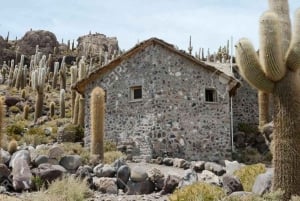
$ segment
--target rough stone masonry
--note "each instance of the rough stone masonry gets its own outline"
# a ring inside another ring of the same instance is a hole
[[[106,107],[105,138],[120,144],[130,142],[135,143],[134,155],[148,157],[162,156],[166,154],[175,157],[181,157],[190,160],[218,160],[231,157],[231,149],[229,99],[227,80],[220,75],[160,45],[153,44],[141,50],[133,56],[122,61],[117,67],[103,75],[99,76],[99,79],[89,82],[84,91],[85,101],[85,142],[89,145],[90,125],[90,93],[94,87],[99,86],[106,90]],[[132,92],[137,88],[141,89],[142,99],[134,99]],[[209,99],[214,98],[211,102],[207,101],[207,95]],[[207,94],[208,89],[211,94]]]

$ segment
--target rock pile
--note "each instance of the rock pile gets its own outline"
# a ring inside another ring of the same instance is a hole
[[[190,162],[183,159],[175,158],[153,159],[149,165],[155,165],[157,167],[149,169],[144,166],[135,166],[121,158],[110,164],[99,163],[94,166],[86,165],[82,165],[82,158],[78,155],[66,155],[61,147],[57,145],[49,145],[48,154],[41,155],[37,154],[39,149],[48,145],[43,145],[36,148],[30,146],[24,147],[16,152],[12,155],[1,149],[2,161],[0,164],[0,185],[6,188],[6,192],[14,191],[19,192],[38,189],[33,179],[39,177],[46,186],[56,179],[62,178],[65,175],[72,175],[79,178],[87,180],[91,189],[102,194],[119,195],[132,195],[153,194],[162,196],[168,194],[173,193],[176,188],[181,188],[199,181],[219,186],[224,188],[228,195],[239,191],[243,191],[243,187],[239,179],[232,174],[235,171],[244,166],[236,162],[225,161],[225,166],[213,162],[197,161]],[[262,194],[269,191],[273,172],[271,170],[264,174],[258,176],[253,188],[253,193]],[[173,168],[177,170],[183,169],[184,174],[171,174],[161,169]],[[170,167],[171,163],[173,167]]]

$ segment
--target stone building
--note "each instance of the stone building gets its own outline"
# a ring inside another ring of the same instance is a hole
[[[73,88],[85,97],[85,144],[89,145],[90,135],[90,93],[94,87],[99,86],[103,88],[106,93],[105,137],[120,144],[125,143],[134,143],[134,155],[145,158],[159,156],[166,154],[176,157],[181,157],[191,160],[218,160],[231,157],[231,138],[230,97],[239,86],[239,82],[230,74],[224,70],[219,69],[209,63],[205,63],[161,40],[152,38],[139,44],[104,66],[97,68],[84,79],[76,83]]]

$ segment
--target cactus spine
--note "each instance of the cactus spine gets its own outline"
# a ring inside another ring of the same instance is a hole
[[[65,116],[65,90],[63,89],[61,89],[60,94],[60,118],[64,118]]]
[[[100,159],[103,160],[104,154],[104,128],[105,100],[105,95],[104,90],[99,87],[95,87],[97,88],[94,88],[91,94],[91,100],[90,104],[91,116],[91,154],[95,155],[99,155]]]
[[[260,29],[261,37],[260,44],[262,55],[261,53],[260,61],[254,57],[255,53],[254,49],[248,47],[252,46],[250,42],[244,39],[240,40],[236,46],[236,51],[237,61],[241,71],[242,76],[252,85],[261,91],[272,94],[274,98],[274,127],[275,125],[273,140],[274,145],[273,162],[274,168],[273,189],[276,190],[280,189],[284,191],[284,201],[290,200],[291,195],[300,195],[300,173],[299,169],[300,159],[300,127],[299,123],[300,115],[300,88],[299,84],[300,80],[296,69],[300,68],[298,61],[300,57],[299,49],[300,45],[298,41],[300,33],[300,25],[299,8],[297,11],[295,19],[294,30],[291,43],[290,44],[291,35],[290,37],[291,29],[289,15],[288,1],[276,0],[269,0],[271,11],[264,13],[260,21]],[[271,44],[274,44],[273,48]]]

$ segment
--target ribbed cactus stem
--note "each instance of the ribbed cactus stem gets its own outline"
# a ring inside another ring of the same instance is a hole
[[[73,121],[72,121],[74,125],[77,125],[78,123],[78,118],[79,114],[78,116],[79,110],[79,105],[80,95],[77,93],[75,100],[74,108],[73,117]]]
[[[15,68],[14,64],[14,60],[11,60],[11,65],[8,77],[8,83],[11,88],[13,86],[12,82],[13,84],[13,80],[14,68]]]
[[[280,35],[282,36],[280,40],[282,52],[284,57],[289,47],[290,42],[291,38],[291,25],[289,13],[289,9],[288,0],[269,0],[269,4],[270,10],[276,14],[278,16],[279,20],[279,24],[281,33]]]
[[[32,87],[37,93],[36,98],[35,111],[34,122],[36,122],[39,117],[42,116],[43,103],[44,95],[44,86],[45,82],[46,70],[45,68],[37,68],[36,70],[32,72]]]
[[[279,20],[277,15],[273,12],[267,11],[261,16],[260,21],[260,50],[259,55],[262,68],[267,78],[273,81],[277,81],[283,78],[285,74],[286,70],[283,60],[283,57],[280,40],[281,38],[281,33],[279,27]]]
[[[57,85],[58,74],[59,66],[59,62],[55,62],[54,65],[54,70],[53,77],[52,88],[55,89]]]
[[[60,88],[66,90],[66,71],[65,56],[64,56],[62,61],[61,63],[61,67],[59,72],[60,78]]]
[[[288,51],[286,60],[287,66],[290,69],[294,71],[296,71],[299,67],[300,69],[300,56],[299,58],[300,52],[300,9],[297,9],[295,14],[294,27],[293,33],[292,35],[293,37],[291,42],[290,47]]]
[[[259,110],[259,128],[262,128],[265,124],[269,123],[269,94],[261,91],[259,91],[258,94]]]
[[[82,58],[79,63],[79,69],[78,76],[78,80],[80,80],[84,78],[85,78],[87,71],[84,59]]]
[[[64,118],[65,116],[65,91],[66,90],[62,89],[60,91],[60,102],[59,100],[60,104],[60,118]]]
[[[260,90],[265,92],[270,93],[273,91],[274,87],[274,83],[266,77],[259,62],[259,60],[254,48],[251,43],[248,39],[242,38],[236,45],[236,51],[237,63],[239,67],[241,74],[251,85]]]
[[[91,154],[95,155],[99,155],[99,159],[103,160],[104,154],[104,129],[105,101],[105,94],[104,90],[99,87],[97,87],[92,90],[91,97],[90,107],[91,113]]]
[[[78,66],[74,65],[70,67],[71,77],[71,86],[76,83],[77,79],[77,67]],[[71,106],[72,116],[73,118],[74,108],[76,95],[76,91],[74,90],[72,90],[71,93]]]
[[[78,119],[78,125],[81,125],[79,126],[84,127],[84,119],[85,111],[84,113],[85,109],[84,111],[85,103],[85,99],[81,96],[80,96],[79,100],[79,104]]]

